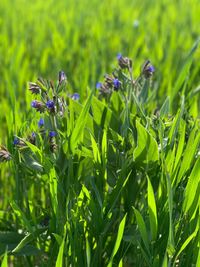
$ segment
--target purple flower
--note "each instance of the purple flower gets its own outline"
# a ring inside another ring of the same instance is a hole
[[[62,82],[67,80],[66,73],[65,75],[64,71],[59,71],[59,84],[63,83]]]
[[[101,82],[97,82],[96,87],[96,89],[100,89],[102,85],[102,83]]]
[[[14,145],[18,145],[20,141],[18,137],[14,137],[13,143]]]
[[[49,134],[50,139],[51,138],[56,136],[58,134],[54,131],[50,131]]]
[[[120,53],[117,54],[117,58],[119,61],[122,57],[122,54]]]
[[[38,106],[38,101],[37,100],[33,100],[31,103],[31,105],[33,108],[37,108]]]
[[[151,63],[148,59],[144,64],[142,69],[142,73],[146,79],[150,78],[152,76],[155,71],[155,69],[153,65],[151,65]]]
[[[32,132],[32,136],[31,134],[32,138],[36,138],[36,133],[34,132]]]
[[[77,93],[75,93],[70,97],[74,100],[79,100],[80,99],[80,95]]]
[[[114,79],[113,80],[114,90],[118,91],[119,87],[120,89],[121,83],[117,78],[116,78]]]
[[[127,57],[123,57],[122,54],[119,53],[117,56],[119,66],[121,67],[119,68],[125,69],[127,68],[128,69],[132,67],[132,60]]]
[[[44,126],[44,120],[45,119],[41,118],[40,119],[38,122],[38,127],[40,127]]]
[[[151,65],[146,69],[151,73],[155,72],[155,70],[154,66]]]
[[[34,99],[31,103],[31,106],[37,110],[37,111],[42,112],[44,111],[45,107],[43,103],[39,101],[35,100]]]
[[[47,108],[49,109],[53,109],[54,107],[54,102],[52,100],[48,100],[46,103]]]

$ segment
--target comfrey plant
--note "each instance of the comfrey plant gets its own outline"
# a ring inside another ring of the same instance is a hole
[[[115,69],[111,75],[107,74],[104,77],[104,82],[97,82],[96,87],[99,91],[100,96],[106,98],[110,97],[113,91],[121,91],[127,96],[127,100],[131,102],[131,95],[138,98],[137,99],[141,104],[146,103],[149,94],[148,90],[151,84],[151,78],[155,71],[154,67],[148,59],[144,64],[141,69],[140,75],[136,78],[133,77],[133,66],[132,61],[130,58],[122,56],[121,53],[117,55],[118,64],[118,68]]]
[[[80,98],[79,93],[69,94],[67,78],[63,71],[59,72],[58,79],[55,83],[40,78],[35,82],[29,82],[29,90],[33,96],[31,107],[33,114],[37,116],[37,122],[34,115],[35,128],[26,136],[22,134],[14,136],[12,154],[4,147],[0,147],[0,161],[4,162],[13,159],[16,181],[16,197],[12,208],[21,221],[20,227],[31,235],[34,246],[39,247],[42,252],[47,251],[48,257],[48,266],[55,266],[55,262],[58,257],[60,246],[62,242],[66,257],[72,266],[82,266],[82,251],[79,256],[71,247],[76,246],[85,251],[85,237],[90,243],[93,266],[103,266],[109,262],[110,252],[113,243],[112,239],[106,241],[106,235],[111,233],[116,234],[116,227],[112,228],[114,221],[124,208],[121,202],[117,205],[124,178],[128,179],[130,174],[130,168],[126,161],[126,147],[134,145],[134,140],[130,141],[126,131],[134,125],[130,120],[130,113],[134,104],[142,115],[141,106],[144,100],[141,95],[144,89],[148,98],[149,91],[146,85],[151,83],[151,78],[154,72],[154,68],[149,61],[144,64],[138,77],[133,77],[133,64],[130,58],[117,55],[118,65],[111,74],[105,74],[103,82],[97,83],[97,96],[92,92],[83,105],[78,102]],[[34,209],[30,204],[30,194],[34,200]],[[94,230],[94,225],[98,223],[98,228]],[[98,258],[100,263],[95,265]],[[122,103],[121,108],[117,103]],[[98,241],[101,235],[102,240]],[[110,133],[114,137],[109,137]],[[114,202],[116,206],[113,210]]]
[[[39,144],[39,140],[38,133],[45,141],[44,143],[49,145],[49,151],[55,153],[58,147],[56,143],[59,137],[58,132],[60,130],[61,119],[64,115],[67,110],[68,100],[70,98],[74,100],[79,100],[80,97],[78,93],[71,94],[67,94],[67,78],[64,72],[60,70],[58,77],[58,82],[54,83],[50,81],[39,78],[36,82],[29,82],[29,88],[30,92],[34,95],[35,99],[31,103],[31,107],[41,114],[41,117],[38,122],[38,132],[34,132],[26,138],[15,137],[13,143],[17,147],[21,147],[26,146],[26,140],[32,144],[37,146]]]

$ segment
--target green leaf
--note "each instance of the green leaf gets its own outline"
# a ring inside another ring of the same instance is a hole
[[[193,205],[193,210],[197,207],[200,199],[199,197],[200,195],[200,157],[199,157],[196,162],[193,168],[189,178],[187,184],[185,191],[185,197],[183,205],[183,209],[185,213],[190,209],[191,209]]]
[[[146,227],[145,223],[141,214],[137,209],[133,207],[133,208],[136,218],[137,223],[141,237],[148,252],[149,252],[149,240]]]
[[[23,224],[30,233],[34,234],[33,228],[32,227],[30,223],[25,214],[15,202],[13,201],[11,204],[11,206],[15,213],[22,222]]]
[[[8,262],[7,251],[6,251],[3,258],[1,265],[1,267],[8,267]]]
[[[113,259],[117,252],[120,246],[122,239],[124,231],[125,224],[127,215],[126,213],[125,215],[121,221],[119,225],[117,236],[117,237],[113,251],[111,257],[107,266],[109,267],[113,267],[112,266]]]
[[[63,257],[65,244],[66,232],[66,226],[65,224],[64,230],[64,234],[62,242],[59,248],[58,256],[57,257],[56,262],[56,266],[54,267],[62,267],[63,265]]]
[[[157,230],[158,226],[157,217],[157,211],[155,199],[153,188],[151,182],[149,178],[147,176],[148,182],[148,206],[149,214],[150,224],[152,239],[155,241],[157,237]]]
[[[83,131],[87,121],[87,118],[91,103],[93,94],[93,92],[92,91],[85,104],[85,105],[82,110],[80,115],[77,120],[75,124],[75,127],[72,133],[70,140],[70,147],[72,152],[74,153],[78,143],[82,140],[82,137]]]
[[[86,255],[87,263],[87,267],[90,267],[91,257],[91,251],[89,242],[87,236],[86,239]]]
[[[158,145],[156,141],[150,133],[140,124],[138,120],[136,121],[137,135],[137,146],[134,151],[134,158],[137,164],[150,164],[154,162],[158,161],[159,157],[158,149]]]
[[[16,253],[18,252],[29,243],[33,240],[33,235],[31,234],[27,234],[20,242],[12,251],[12,253]]]
[[[192,163],[194,159],[195,154],[200,141],[200,134],[197,130],[195,126],[194,129],[191,131],[188,142],[187,143],[181,165],[176,182],[176,184],[178,184],[184,175],[189,169],[190,168]]]
[[[198,223],[195,230],[190,236],[189,234],[189,237],[182,243],[181,247],[177,253],[174,261],[175,262],[178,257],[187,246],[196,236],[198,232]]]
[[[160,109],[160,117],[162,118],[166,116],[169,112],[170,106],[170,100],[168,96],[165,100],[165,101]]]
[[[194,44],[185,60],[183,64],[183,66],[179,74],[174,87],[171,94],[171,98],[173,101],[173,99],[176,95],[185,81],[187,81],[187,77],[188,77],[191,65],[192,65],[193,59],[194,54],[198,47],[200,40],[199,38]]]

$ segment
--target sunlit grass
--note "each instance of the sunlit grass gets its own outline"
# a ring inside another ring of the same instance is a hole
[[[199,250],[199,214],[200,176],[199,145],[200,141],[199,126],[199,22],[198,13],[200,6],[199,1],[131,1],[49,1],[44,4],[40,1],[27,1],[23,0],[7,1],[1,0],[0,5],[0,77],[1,112],[0,119],[2,128],[0,138],[1,142],[0,158],[2,162],[0,168],[0,253],[3,267],[11,263],[15,266],[122,266],[185,267],[198,266],[200,257]],[[116,56],[119,52],[133,60],[133,64],[124,69],[119,68]],[[108,93],[103,86],[96,90],[96,82],[106,84],[104,73],[110,73],[112,80]],[[30,94],[28,81],[36,82],[40,89],[40,95]],[[147,58],[156,69],[148,76],[145,72],[144,63]],[[31,107],[32,100],[42,101],[45,112],[40,114],[37,110],[37,102]],[[58,74],[62,69],[68,77],[61,86]],[[54,87],[42,80],[36,80],[41,76],[50,80]],[[80,93],[80,100],[74,100],[72,96],[74,92]],[[55,106],[55,110],[46,102],[53,99]],[[112,82],[117,78],[120,82],[120,88],[114,88],[117,83]],[[37,125],[40,118],[44,118],[44,125]]]

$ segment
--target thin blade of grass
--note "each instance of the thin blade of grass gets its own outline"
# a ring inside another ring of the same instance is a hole
[[[120,246],[123,236],[126,220],[127,214],[125,214],[125,215],[121,221],[119,225],[117,236],[117,237],[113,251],[111,255],[111,257],[107,266],[108,267],[112,267],[112,265],[113,259],[117,252]]]

